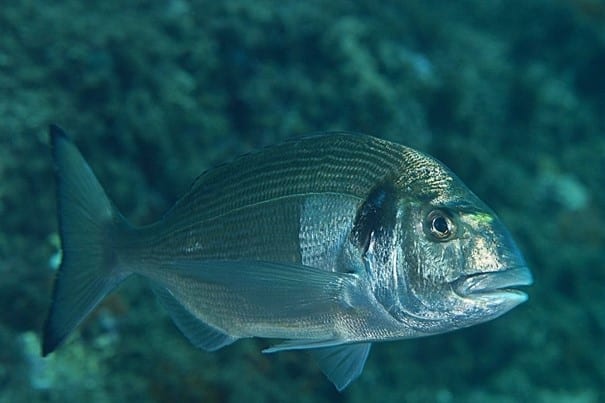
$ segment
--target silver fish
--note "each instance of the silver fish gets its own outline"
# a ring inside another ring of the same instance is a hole
[[[155,224],[135,229],[116,210],[83,157],[58,126],[51,126],[50,133],[58,186],[58,212],[63,252],[42,342],[43,356],[53,352],[103,299],[132,273],[150,279],[156,295],[182,333],[196,346],[212,352],[244,337],[281,338],[286,341],[263,351],[268,353],[308,348],[328,377],[340,391],[362,373],[372,342],[420,337],[446,332],[494,319],[526,300],[527,294],[509,287],[532,284],[532,276],[514,242],[495,214],[440,162],[415,150],[370,136],[335,133],[292,141],[244,156],[202,174],[187,193]]]

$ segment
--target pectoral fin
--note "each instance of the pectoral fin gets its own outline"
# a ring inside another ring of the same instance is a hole
[[[343,389],[362,372],[370,347],[370,343],[347,344],[346,335],[338,334],[337,325],[344,315],[355,315],[369,308],[368,286],[357,274],[333,272],[302,265],[255,261],[174,261],[164,267],[145,273],[156,285],[156,293],[178,327],[196,346],[209,350],[215,350],[243,337],[261,337],[290,339],[283,343],[263,351],[267,353],[289,350],[311,349],[323,371],[339,390]]]
[[[317,328],[325,325],[326,337],[332,336],[333,324],[330,320],[346,309],[350,309],[357,304],[361,305],[367,300],[363,294],[365,288],[359,286],[359,279],[353,274],[332,272],[302,265],[254,261],[175,261],[162,268],[146,274],[155,282],[167,289],[190,312],[195,313],[196,317],[207,317],[206,323],[214,323],[218,320],[228,333],[242,337],[300,338],[301,333],[297,335],[279,334],[296,328],[295,324],[299,324],[298,332],[303,332],[308,326]],[[247,324],[252,328],[259,328],[253,324],[262,324],[264,330],[275,324],[277,330],[274,334],[267,330],[268,334],[245,333]]]

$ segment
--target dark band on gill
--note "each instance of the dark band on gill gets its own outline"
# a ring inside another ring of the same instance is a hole
[[[366,252],[372,239],[376,239],[390,233],[394,227],[396,214],[396,193],[392,184],[386,183],[382,183],[372,189],[358,210],[353,227],[351,235],[351,241],[364,253]]]

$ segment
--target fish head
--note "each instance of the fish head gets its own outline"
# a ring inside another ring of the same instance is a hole
[[[422,334],[435,334],[470,326],[496,318],[527,300],[527,294],[515,288],[533,283],[532,275],[511,236],[498,217],[453,174],[439,162],[427,156],[421,155],[422,170],[408,175],[394,184],[397,192],[393,235],[389,250],[384,248],[383,253],[366,253],[366,260],[370,267],[378,267],[382,262],[382,279],[390,278],[388,287],[393,293],[390,299],[382,297],[383,304],[392,315]]]

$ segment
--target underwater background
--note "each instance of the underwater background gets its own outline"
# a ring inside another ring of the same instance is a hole
[[[0,402],[371,402],[605,402],[605,1],[597,0],[326,1],[208,1],[156,0],[87,2],[67,1],[5,1],[0,8]],[[47,132],[49,123],[59,124],[69,132],[117,206],[133,222],[144,225],[160,218],[200,172],[243,153],[293,137],[324,130],[345,130],[367,133],[426,151],[444,162],[503,219],[522,250],[535,276],[529,301],[495,321],[448,334],[374,345],[363,374],[345,392],[339,394],[306,353],[260,354],[267,340],[244,340],[212,354],[196,349],[179,333],[142,279],[131,279],[110,296],[65,345],[45,360],[39,356],[40,331],[49,306],[54,271],[59,259],[54,180]]]

